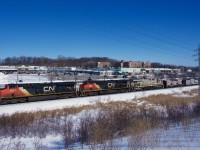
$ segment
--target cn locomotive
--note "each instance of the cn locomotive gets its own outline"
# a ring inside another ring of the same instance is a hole
[[[24,102],[38,101],[47,100],[60,99],[76,97],[95,95],[99,95],[116,93],[129,92],[141,90],[155,89],[160,88],[165,88],[179,86],[189,85],[198,83],[197,80],[191,80],[171,81],[155,79],[144,79],[138,80],[124,79],[102,80],[93,80],[89,79],[80,83],[74,82],[59,82],[37,83],[29,83],[7,84],[0,84],[0,105],[4,104],[8,104]]]

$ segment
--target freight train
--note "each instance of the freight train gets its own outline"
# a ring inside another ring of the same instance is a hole
[[[198,80],[190,79],[179,80],[177,79],[170,80],[150,79],[133,80],[129,79],[124,79],[102,80],[93,80],[92,81],[90,77],[88,80],[81,82],[59,82],[37,83],[29,83],[7,84],[0,84],[0,105],[18,103],[25,102],[40,101],[45,100],[62,99],[76,97],[88,96],[97,95],[110,94],[114,93],[131,92],[141,90],[155,89],[182,86],[198,84]]]

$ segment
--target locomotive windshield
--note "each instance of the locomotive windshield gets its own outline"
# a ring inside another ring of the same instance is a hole
[[[0,84],[0,89],[5,89],[6,87],[6,85],[4,84]]]

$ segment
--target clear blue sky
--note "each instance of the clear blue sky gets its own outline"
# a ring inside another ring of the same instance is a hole
[[[43,56],[52,58],[56,58],[59,54],[68,57],[89,57],[94,56],[105,57],[109,57],[114,59],[132,61],[144,61],[157,62],[169,64],[192,66],[197,66],[197,63],[192,56],[200,43],[200,0],[109,0],[2,0],[0,3],[0,59],[16,56]]]

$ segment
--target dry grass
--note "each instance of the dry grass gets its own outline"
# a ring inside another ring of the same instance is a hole
[[[200,101],[200,97],[197,96],[193,97],[174,97],[171,95],[153,95],[155,96],[151,96],[147,98],[143,98],[142,100],[143,100],[156,105],[166,106],[168,108],[172,108],[179,107],[183,105],[190,105],[192,103],[199,103]]]
[[[189,91],[183,91],[182,93],[190,95],[194,95],[198,93],[198,89],[193,89]]]
[[[16,113],[10,116],[4,115],[0,117],[0,133],[1,137],[34,137],[45,138],[49,134],[62,135],[66,150],[75,142],[80,142],[82,145],[87,144],[91,145],[91,149],[95,149],[95,146],[100,143],[103,145],[102,149],[106,149],[112,145],[112,139],[129,135],[131,136],[129,143],[129,146],[134,149],[141,148],[142,144],[144,149],[150,145],[148,144],[154,145],[156,140],[155,138],[153,142],[150,135],[146,136],[146,131],[160,127],[168,128],[171,122],[176,122],[178,123],[184,119],[183,125],[187,126],[190,122],[186,117],[194,117],[200,115],[200,99],[198,96],[192,97],[174,97],[170,95],[158,95],[141,99],[142,102],[145,102],[144,105],[138,106],[137,103],[131,102],[120,102],[98,103],[94,105],[71,108],[67,108],[48,111],[44,111],[21,113]],[[160,106],[165,109],[167,116],[154,108],[154,106]],[[95,115],[90,113],[83,113],[92,110],[100,110]],[[73,120],[71,116],[75,116],[79,113],[82,113],[81,117],[77,118],[77,120]],[[109,146],[103,143],[108,140],[111,141]],[[43,145],[37,143],[35,145]]]

